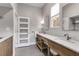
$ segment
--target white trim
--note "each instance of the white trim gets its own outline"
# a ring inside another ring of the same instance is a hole
[[[21,47],[25,47],[26,46],[27,47],[33,45],[37,44],[35,43],[37,42],[32,42],[29,44],[22,44],[20,45],[16,44],[16,48]]]
[[[29,44],[16,44],[16,48],[20,47],[31,46]]]
[[[11,3],[11,4],[13,8],[13,24],[14,22],[13,31],[14,31],[13,36],[13,56],[15,56],[15,51],[16,41],[15,38],[16,40],[15,34],[16,36],[15,30],[16,32],[15,28],[16,24],[15,26],[15,19],[16,21],[15,17],[16,18],[15,16],[16,12],[14,3]]]

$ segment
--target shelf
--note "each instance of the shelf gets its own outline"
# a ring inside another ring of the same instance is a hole
[[[29,22],[30,24],[29,20],[31,20],[27,17],[18,17],[17,24],[18,22],[17,27],[18,32],[17,30],[18,33],[18,37],[19,45],[25,46],[28,45],[29,41]]]
[[[22,39],[28,39],[28,37],[24,38],[19,38]]]
[[[20,40],[28,40],[30,38],[20,38]]]
[[[18,33],[21,34],[29,34],[27,33]]]
[[[20,27],[19,29],[30,29],[28,27],[26,28],[22,27],[24,28]]]
[[[30,22],[17,22],[20,24],[28,24]]]
[[[19,36],[21,39],[24,38],[28,38],[28,34],[20,34]]]
[[[23,18],[21,17],[19,21],[20,22],[28,22],[28,19],[24,17]]]
[[[20,43],[28,43],[28,40],[20,40]]]
[[[29,27],[28,24],[19,24],[18,27],[23,28],[28,28]]]

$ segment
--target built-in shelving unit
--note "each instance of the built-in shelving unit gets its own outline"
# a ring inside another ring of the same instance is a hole
[[[17,25],[18,32],[17,30],[18,36],[18,47],[27,46],[29,45],[29,27],[30,19],[27,17],[18,17],[18,24],[17,22],[18,26]]]

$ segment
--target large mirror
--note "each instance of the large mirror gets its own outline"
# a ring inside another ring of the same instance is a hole
[[[62,22],[63,20],[62,25],[63,30],[74,31],[79,31],[79,3],[70,3],[66,4],[63,8],[62,6]],[[74,7],[76,8],[73,8]]]

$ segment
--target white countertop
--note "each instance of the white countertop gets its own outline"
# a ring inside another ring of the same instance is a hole
[[[12,36],[14,35],[12,34],[8,34],[8,35],[4,37],[1,39],[0,38],[0,43],[6,40]]]
[[[44,37],[49,39],[50,40],[55,42],[68,48],[78,53],[79,53],[79,43],[74,43],[68,42],[64,40],[63,40],[60,38],[56,36],[49,35],[49,34],[37,33],[38,34]]]

